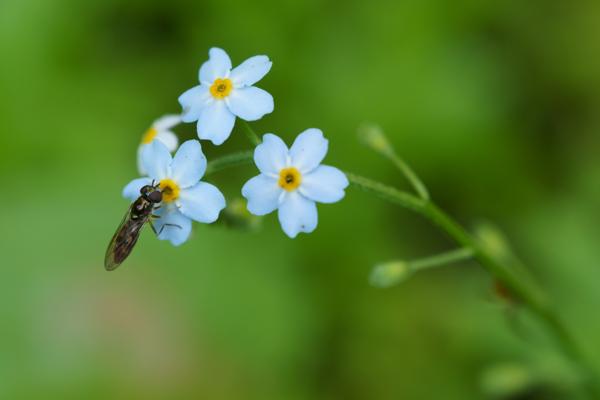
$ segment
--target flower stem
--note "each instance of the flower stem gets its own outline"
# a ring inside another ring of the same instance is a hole
[[[425,185],[418,176],[412,169],[396,152],[381,128],[377,125],[371,124],[364,124],[359,127],[358,132],[360,140],[373,150],[387,158],[393,163],[409,182],[420,197],[425,200],[430,200],[430,195]]]
[[[209,175],[215,172],[228,168],[247,164],[251,163],[253,156],[253,150],[246,150],[248,151],[243,151],[226,155],[216,159],[208,163],[205,175]]]
[[[253,129],[247,121],[241,120],[242,123],[244,127],[244,131],[246,135],[252,146],[256,146],[260,144],[261,143],[261,139],[260,138]]]
[[[458,244],[473,251],[473,256],[491,275],[497,279],[517,298],[524,304],[543,322],[555,341],[566,356],[580,367],[585,376],[586,388],[591,398],[600,400],[600,387],[593,370],[582,354],[574,339],[560,318],[555,312],[544,293],[528,279],[517,274],[515,268],[498,260],[460,225],[433,203],[375,181],[351,173],[347,173],[349,181],[358,188],[373,193],[382,198],[412,210],[431,221]]]
[[[407,263],[412,271],[416,271],[431,268],[439,267],[458,262],[468,260],[474,256],[474,249],[464,247],[423,258],[412,260]]]
[[[373,194],[383,199],[411,210],[426,218],[463,248],[452,252],[413,262],[413,268],[425,268],[446,262],[474,257],[484,269],[505,286],[513,296],[526,306],[539,318],[564,354],[580,368],[584,375],[586,387],[591,399],[600,399],[600,386],[593,369],[583,355],[571,334],[555,311],[545,294],[533,281],[523,274],[519,273],[519,269],[505,260],[501,260],[489,251],[480,241],[476,239],[452,218],[432,202],[428,200],[356,174],[345,172],[351,184],[360,189]],[[252,151],[246,151],[228,155],[214,160],[208,165],[206,175],[227,168],[252,163]]]
[[[417,175],[407,163],[401,158],[394,153],[392,153],[386,156],[388,157],[407,179],[421,198],[425,200],[429,200],[430,196],[428,191],[426,187]]]

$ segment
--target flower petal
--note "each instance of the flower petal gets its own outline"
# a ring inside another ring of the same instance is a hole
[[[295,238],[299,232],[310,233],[316,229],[318,220],[317,210],[315,202],[304,197],[297,191],[286,193],[284,200],[279,208],[278,217],[283,231],[291,238]]]
[[[191,231],[191,219],[180,213],[176,207],[169,205],[156,210],[155,214],[160,217],[152,222],[160,240],[169,240],[173,245],[178,246],[184,243],[189,238]]]
[[[324,165],[320,165],[308,174],[303,176],[301,185],[299,189],[302,195],[314,201],[324,203],[333,203],[342,199],[345,194],[344,190],[349,184],[348,180],[344,173],[338,169],[334,167]]]
[[[143,186],[152,184],[152,180],[147,177],[142,178],[138,178],[133,180],[125,186],[122,192],[122,196],[132,201],[135,201],[141,195],[140,190]]]
[[[230,58],[224,50],[215,47],[209,50],[209,60],[202,65],[199,72],[199,76],[200,82],[210,85],[218,78],[225,78],[229,76],[232,66]]]
[[[170,129],[178,125],[181,121],[181,116],[176,114],[167,114],[156,120],[154,122],[152,125],[157,131],[162,131]]]
[[[183,189],[188,188],[196,184],[204,174],[206,170],[207,161],[206,158],[202,152],[200,142],[196,140],[188,140],[180,146],[175,155],[171,164],[171,178]]]
[[[178,139],[175,133],[169,130],[161,130],[163,131],[159,131],[155,138],[155,140],[159,140],[160,141],[166,146],[170,153],[176,150],[178,145]]]
[[[171,155],[166,146],[160,140],[153,140],[150,144],[144,147],[142,151],[142,160],[144,169],[146,170],[150,178],[160,181],[170,175],[170,166],[172,159]]]
[[[255,148],[254,155],[254,161],[260,171],[264,174],[278,176],[281,169],[287,166],[288,149],[282,139],[271,133],[263,135],[263,142]]]
[[[304,174],[309,172],[317,167],[323,161],[328,149],[328,142],[323,136],[323,132],[319,129],[311,128],[301,133],[294,142],[290,150],[291,164],[298,169]]]
[[[144,148],[149,145],[147,144],[141,144],[138,146],[137,153],[137,168],[140,175],[147,175],[146,171],[143,164],[143,154]]]
[[[274,178],[261,174],[254,177],[245,183],[242,189],[242,195],[248,200],[247,204],[247,208],[250,213],[261,216],[270,213],[279,207],[279,202],[283,189],[279,186],[277,180]]]
[[[234,89],[226,99],[228,105],[231,112],[242,119],[249,121],[254,121],[260,119],[266,114],[273,112],[274,108],[274,101],[272,96],[267,92],[262,89],[253,86],[238,89]]]
[[[186,216],[202,223],[211,223],[217,220],[220,212],[226,205],[225,198],[218,188],[211,184],[204,182],[198,182],[195,186],[182,190],[180,194],[179,201],[180,211]]]
[[[268,73],[272,66],[272,63],[266,55],[258,55],[248,59],[231,71],[231,79],[235,87],[251,86],[260,80]]]
[[[212,102],[212,97],[210,94],[209,87],[203,85],[199,85],[188,90],[178,97],[178,101],[182,107],[182,111],[181,120],[187,123],[196,121],[200,116],[203,109]]]
[[[235,115],[230,112],[224,101],[220,100],[215,102],[204,108],[198,121],[197,128],[198,135],[200,139],[211,140],[213,144],[218,145],[222,144],[230,135],[233,129],[235,121]]]

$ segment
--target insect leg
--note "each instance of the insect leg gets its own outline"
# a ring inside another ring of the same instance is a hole
[[[163,225],[158,233],[158,235],[160,235],[166,226],[176,227],[180,229],[182,229],[182,227],[178,225],[174,224],[163,224]]]
[[[156,229],[153,223],[151,222],[153,221],[149,221],[149,224],[155,235],[158,236],[159,234],[156,230]],[[162,232],[162,229],[161,230]]]

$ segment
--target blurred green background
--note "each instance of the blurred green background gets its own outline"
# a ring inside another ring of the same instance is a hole
[[[274,214],[264,218],[261,231],[252,233],[224,226],[196,226],[192,239],[180,248],[156,240],[148,229],[125,266],[106,274],[102,265],[105,248],[129,203],[119,196],[123,185],[136,176],[135,152],[143,131],[161,114],[179,111],[177,96],[197,83],[197,72],[211,45],[226,48],[236,65],[254,54],[268,54],[274,69],[258,84],[275,96],[275,112],[253,125],[259,133],[275,132],[289,142],[307,127],[321,127],[331,143],[326,163],[408,188],[391,164],[356,141],[356,128],[366,120],[382,125],[399,153],[422,175],[436,201],[471,229],[481,220],[495,221],[547,289],[586,352],[600,369],[600,243],[600,4],[597,0],[557,1],[358,1],[282,0],[278,1],[0,0],[0,177],[4,194],[0,217],[0,399],[101,399],[497,399],[578,399],[577,378],[526,314],[505,307],[493,297],[491,279],[473,262],[422,273],[396,288],[381,290],[368,285],[369,269],[382,260],[419,258],[454,246],[421,218],[351,188],[340,204],[319,206],[319,228],[292,241],[281,232]],[[221,187],[229,200],[239,197],[242,184],[257,171],[249,166],[215,173],[207,179]],[[223,147],[202,142],[208,159],[250,147],[239,129]],[[193,124],[177,128],[181,140],[195,136]]]

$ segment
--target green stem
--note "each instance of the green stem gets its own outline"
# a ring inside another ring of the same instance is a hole
[[[389,153],[390,154],[383,153],[387,158],[391,160],[394,164],[406,178],[410,183],[421,198],[425,200],[429,200],[430,196],[428,191],[426,187],[417,175],[407,163],[400,157],[393,152]]]
[[[252,162],[253,156],[253,151],[249,150],[229,154],[216,159],[208,163],[205,175],[209,175],[220,170],[228,168],[248,164]]]
[[[452,218],[430,201],[361,176],[345,172],[351,184],[360,189],[372,193],[381,198],[411,210],[421,215],[438,227],[453,240],[462,247],[463,254],[439,255],[421,261],[421,268],[425,268],[429,264],[437,262],[444,258],[466,257],[469,250],[469,257],[474,257],[492,276],[503,284],[509,291],[513,295],[532,311],[542,321],[564,354],[579,366],[586,375],[586,388],[592,399],[600,399],[600,387],[593,370],[583,355],[567,328],[552,307],[542,290],[530,280],[518,273],[516,268],[491,254],[487,249]],[[207,168],[207,174],[215,172],[229,167],[252,163],[252,151],[232,154],[212,161]]]
[[[470,248],[460,248],[431,256],[410,261],[407,262],[412,271],[416,271],[431,268],[443,266],[454,263],[467,260],[474,256],[474,251]]]
[[[375,151],[391,161],[399,170],[409,182],[420,197],[425,200],[429,200],[430,198],[429,192],[424,184],[408,164],[397,154],[380,127],[373,124],[364,124],[359,127],[358,131],[360,140]]]
[[[240,120],[245,129],[244,130],[245,133],[252,146],[256,146],[260,144],[261,143],[261,139],[260,138],[252,128],[248,122],[241,120]]]
[[[586,380],[586,388],[592,399],[600,399],[600,389],[593,370],[581,352],[567,328],[551,306],[543,292],[528,279],[524,279],[516,274],[512,266],[501,263],[461,226],[432,202],[423,200],[410,194],[354,174],[347,174],[348,178],[352,184],[363,190],[373,193],[382,198],[415,211],[432,222],[457,243],[462,246],[473,250],[475,259],[493,276],[505,286],[543,322],[565,355],[584,371]]]

